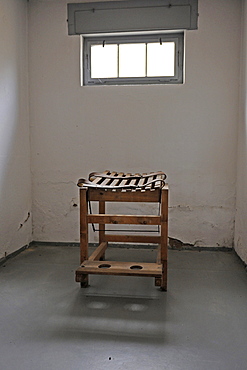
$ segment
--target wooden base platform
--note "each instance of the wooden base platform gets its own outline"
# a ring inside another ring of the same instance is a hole
[[[91,274],[111,275],[132,276],[136,276],[157,277],[161,277],[162,273],[162,264],[158,265],[155,263],[143,263],[129,262],[107,261],[102,262],[94,261],[84,261],[84,263],[77,269],[76,274],[76,281],[80,282],[80,275]]]

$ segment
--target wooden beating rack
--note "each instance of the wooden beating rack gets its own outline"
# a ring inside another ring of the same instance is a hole
[[[106,171],[101,174],[97,174],[93,173],[89,175],[89,180],[79,179],[78,184],[80,192],[80,266],[76,271],[76,281],[81,283],[81,287],[87,287],[89,283],[88,274],[110,275],[137,276],[155,277],[155,286],[159,286],[161,290],[167,290],[167,263],[168,229],[168,187],[164,181],[166,176],[161,172],[146,174],[128,174]],[[158,244],[157,258],[155,263],[124,262],[118,261],[105,261],[105,252],[109,242],[128,243],[139,243]],[[156,216],[152,215],[124,215],[106,214],[106,202],[135,202],[160,203],[160,214]],[[114,224],[159,225],[159,235],[137,235],[109,234],[105,228],[105,224]],[[88,224],[99,224],[99,245],[89,257],[88,252]],[[98,202],[98,214],[89,214],[88,209],[91,201]]]

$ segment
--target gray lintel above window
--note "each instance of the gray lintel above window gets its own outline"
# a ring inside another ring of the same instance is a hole
[[[68,35],[82,35],[102,33],[155,31],[166,30],[191,29],[197,29],[198,13],[198,0],[130,0],[126,1],[112,1],[89,3],[72,3],[68,4]]]

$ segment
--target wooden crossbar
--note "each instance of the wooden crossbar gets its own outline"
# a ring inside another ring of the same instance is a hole
[[[110,242],[129,243],[142,243],[155,244],[159,244],[161,240],[161,238],[160,236],[146,235],[123,235],[105,234],[103,238],[104,238],[105,241]]]
[[[129,224],[150,225],[160,225],[161,223],[161,217],[159,216],[152,216],[154,215],[146,216],[141,216],[135,215],[137,216],[129,215],[109,215],[111,214],[105,215],[93,214],[87,216],[87,222],[89,223],[102,224]]]
[[[98,201],[100,200],[108,202],[148,202],[155,203],[160,201],[160,189],[156,189],[152,191],[117,191],[91,188],[89,193],[88,196],[88,200],[91,201]]]

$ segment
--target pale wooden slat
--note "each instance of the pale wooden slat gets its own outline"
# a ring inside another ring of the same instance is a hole
[[[162,185],[161,186],[162,182],[161,181],[157,181],[156,183],[155,181],[154,188],[160,188]],[[157,175],[156,179],[158,180],[161,179],[161,180],[165,177],[161,175]]]
[[[119,187],[121,185],[122,186],[126,185],[128,183],[129,179],[125,179],[127,180],[123,180],[119,183]],[[131,176],[131,173],[127,173],[126,176]],[[121,189],[122,192],[126,192],[126,189]]]
[[[88,179],[92,182],[92,183],[97,184],[101,182],[102,181],[102,177],[95,177],[95,178],[91,180],[91,178]],[[111,172],[107,170],[103,172],[103,174],[107,174]]]
[[[144,190],[142,187],[146,182],[148,180],[145,178],[141,178],[138,183],[138,186],[140,186],[140,188],[136,189],[138,190],[138,189],[143,190]],[[143,175],[146,175],[146,173],[143,173]]]
[[[99,184],[103,187],[108,185],[112,185],[111,184],[113,180],[108,178],[105,179]],[[118,173],[115,172],[111,172],[110,175],[111,176],[113,176]]]
[[[115,186],[120,185],[118,184],[122,181],[119,179],[115,179],[114,181],[114,178],[111,184],[111,186]],[[118,173],[117,172],[117,176],[124,176],[124,173],[122,172]]]
[[[152,188],[152,184],[147,185],[145,186],[145,190],[151,190]],[[149,176],[147,180],[147,183],[153,180],[154,178],[154,176]]]
[[[135,187],[138,182],[138,179],[132,179],[129,184],[130,185],[132,186],[133,184]],[[137,190],[134,188],[129,190],[133,191],[131,192],[135,192]],[[135,176],[139,176],[141,175],[137,173],[135,174],[133,175]]]

